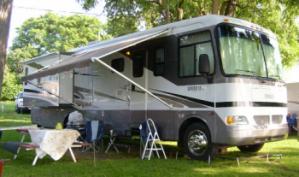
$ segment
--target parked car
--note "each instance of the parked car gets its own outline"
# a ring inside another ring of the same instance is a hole
[[[19,93],[16,97],[15,101],[16,107],[16,112],[19,113],[23,113],[25,111],[30,111],[30,108],[23,105],[23,92]]]

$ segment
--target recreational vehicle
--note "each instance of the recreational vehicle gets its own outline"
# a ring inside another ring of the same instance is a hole
[[[78,109],[86,119],[99,119],[121,134],[128,135],[135,129],[147,118],[153,119],[157,125],[161,139],[178,141],[178,146],[190,157],[194,159],[206,159],[212,152],[214,146],[238,146],[241,151],[255,152],[261,149],[265,142],[283,139],[287,135],[288,129],[285,118],[287,111],[287,97],[285,85],[281,79],[281,63],[278,45],[275,35],[270,31],[250,22],[225,16],[209,15],[185,20],[122,36],[109,40],[95,43],[70,51],[67,55],[60,57],[57,63],[25,76],[22,80],[32,85],[40,78],[56,75],[57,99],[55,103],[51,101],[46,104],[37,105],[31,110],[32,122],[45,127],[54,127],[57,122],[66,122],[69,113]],[[37,93],[35,99],[43,99],[43,93]],[[47,94],[52,93],[47,87]]]

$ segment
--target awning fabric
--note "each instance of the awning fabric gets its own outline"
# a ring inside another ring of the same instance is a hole
[[[61,61],[61,62],[40,70],[37,72],[22,78],[22,81],[26,81],[58,73],[70,70],[77,67],[83,67],[88,65],[92,62],[92,58],[97,58],[99,59],[120,51],[133,46],[141,43],[161,36],[170,31],[167,29],[162,30],[148,31],[144,32],[140,32],[125,36],[116,38],[111,40],[102,42],[85,47],[82,48],[74,52],[70,58]]]

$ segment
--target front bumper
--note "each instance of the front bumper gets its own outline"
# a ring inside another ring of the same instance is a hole
[[[263,143],[265,142],[281,140],[286,138],[288,134],[288,128],[287,124],[283,124],[278,126],[278,125],[270,127],[260,127],[248,126],[244,127],[240,126],[227,126],[226,129],[226,133],[222,134],[223,136],[219,142],[217,143],[220,144],[236,146]]]

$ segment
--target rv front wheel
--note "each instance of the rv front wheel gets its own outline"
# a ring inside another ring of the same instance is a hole
[[[201,123],[194,123],[187,127],[187,128],[184,134],[183,143],[183,147],[184,151],[191,159],[202,160],[207,160],[209,156],[211,156],[212,151],[212,147],[210,134],[209,130],[206,125],[205,125]]]
[[[265,143],[259,143],[261,144],[246,145],[242,146],[238,146],[238,148],[241,152],[252,153],[257,152],[262,149],[262,148],[264,144]]]

